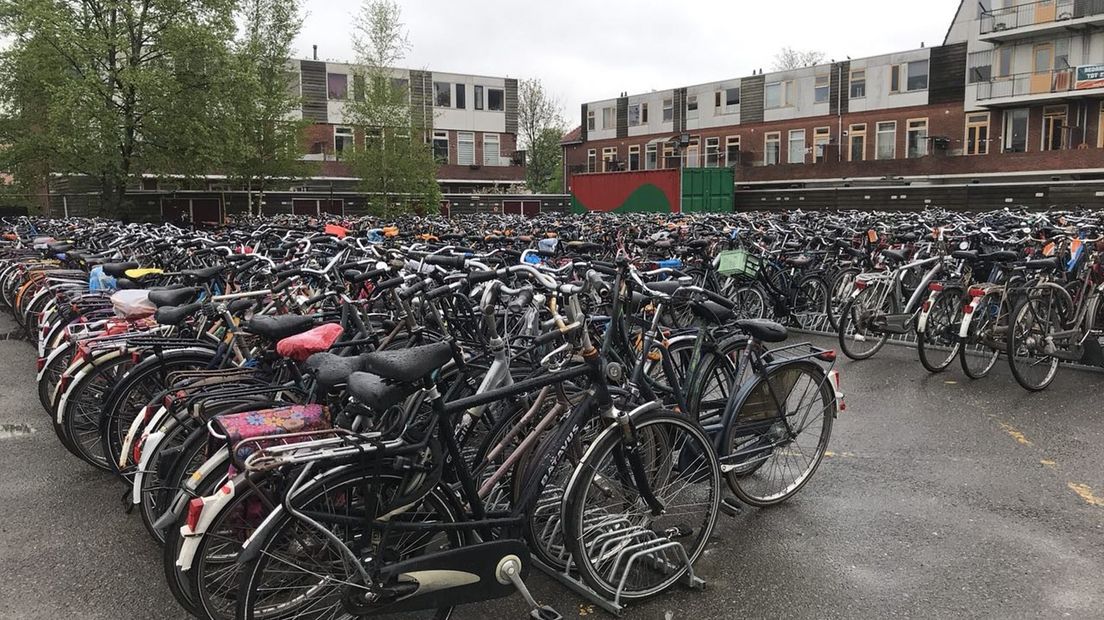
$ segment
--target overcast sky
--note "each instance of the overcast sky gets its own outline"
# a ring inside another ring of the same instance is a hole
[[[621,92],[637,93],[749,75],[757,69],[769,70],[775,53],[784,46],[822,51],[828,59],[856,58],[941,44],[960,0],[929,0],[910,4],[880,0],[777,0],[761,2],[742,0],[521,0],[399,0],[412,48],[405,65],[414,68],[520,78],[539,78],[560,99],[568,119],[577,124],[578,106],[583,102],[617,96]],[[318,44],[320,60],[352,61],[351,22],[360,5],[360,0],[303,0],[307,15],[297,46],[300,57],[310,58],[312,44]]]

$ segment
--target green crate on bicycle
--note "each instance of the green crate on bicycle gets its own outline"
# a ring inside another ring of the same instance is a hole
[[[742,249],[724,251],[719,253],[717,272],[723,276],[752,279],[757,276],[762,265],[762,259]]]

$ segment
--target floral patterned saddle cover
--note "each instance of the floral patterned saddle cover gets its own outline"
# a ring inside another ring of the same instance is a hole
[[[275,436],[324,430],[332,428],[330,413],[326,407],[318,404],[294,405],[217,416],[214,420],[217,430],[221,430],[231,448],[232,463],[239,469],[243,469],[246,459],[259,448],[280,443],[280,439]],[[273,435],[273,439],[241,445],[243,441]]]

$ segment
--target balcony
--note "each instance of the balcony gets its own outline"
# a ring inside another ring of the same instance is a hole
[[[1104,25],[1104,0],[1043,0],[981,12],[980,17],[980,41],[999,42],[1050,35],[1059,30],[1079,30],[1093,26]]]
[[[992,106],[1009,105],[1072,99],[1084,97],[1098,97],[1104,93],[1104,65],[1090,65],[1074,68],[1051,71],[1019,74],[997,78],[976,84],[977,101],[982,105]]]

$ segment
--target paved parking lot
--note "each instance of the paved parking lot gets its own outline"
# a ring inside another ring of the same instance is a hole
[[[974,383],[954,371],[932,377],[922,370],[912,350],[890,346],[870,362],[841,364],[848,407],[836,423],[829,457],[803,492],[787,505],[723,519],[697,571],[709,582],[704,592],[679,589],[628,610],[627,618],[838,617],[870,618],[894,616],[1019,618],[1104,616],[1104,374],[1065,370],[1045,394],[1028,395],[999,367],[989,379]],[[184,617],[161,580],[160,554],[135,515],[123,514],[123,487],[74,459],[58,444],[34,394],[34,350],[25,342],[3,341],[0,352],[0,618],[138,619]],[[544,577],[531,580],[535,595],[571,619],[603,613]],[[457,618],[521,618],[525,612],[517,597],[458,610]],[[6,317],[0,320],[0,334],[13,327]]]

